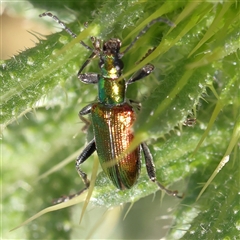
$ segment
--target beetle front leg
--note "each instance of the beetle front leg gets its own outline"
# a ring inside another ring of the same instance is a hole
[[[99,79],[99,75],[95,73],[81,73],[77,75],[79,76],[78,77],[80,80],[81,81],[88,84],[94,84],[98,83]]]
[[[178,195],[178,191],[172,191],[164,187],[161,183],[157,181],[156,177],[155,168],[153,161],[153,158],[151,153],[146,143],[142,143],[141,146],[144,155],[146,166],[147,172],[149,177],[151,181],[155,182],[161,190],[165,191],[167,194],[178,198],[182,198],[183,197]]]
[[[98,83],[99,79],[99,74],[95,73],[81,73],[83,70],[96,55],[96,54],[97,53],[93,52],[82,66],[78,72],[77,77],[78,75],[79,80],[85,83],[90,84],[94,84]]]

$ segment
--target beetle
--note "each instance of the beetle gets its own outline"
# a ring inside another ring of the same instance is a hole
[[[152,155],[146,143],[142,143],[131,152],[126,152],[134,137],[132,128],[137,116],[130,100],[126,99],[126,92],[127,86],[149,75],[154,69],[153,64],[148,64],[138,71],[127,81],[122,76],[124,65],[121,59],[132,47],[139,38],[154,24],[158,22],[163,22],[171,26],[175,24],[164,18],[160,17],[149,22],[124,51],[120,53],[121,41],[117,38],[111,38],[102,44],[99,38],[91,37],[93,48],[90,47],[81,40],[80,44],[92,52],[80,69],[77,76],[84,83],[98,85],[98,101],[90,104],[83,108],[79,113],[80,120],[86,115],[90,113],[93,127],[94,137],[77,158],[76,163],[76,169],[85,184],[85,188],[78,193],[67,197],[59,198],[56,203],[64,202],[75,196],[79,195],[89,187],[90,183],[85,172],[81,171],[81,166],[96,150],[103,170],[115,186],[120,190],[129,189],[136,183],[140,173],[141,163],[141,153],[143,153],[149,178],[153,182],[157,184],[159,188],[168,194],[180,198],[177,191],[171,191],[164,187],[156,178],[155,168]],[[81,73],[90,62],[95,57],[99,57],[99,62],[100,74],[94,73]],[[77,35],[71,31],[58,17],[49,12],[44,12],[40,17],[48,16],[54,19],[68,33],[75,39]]]

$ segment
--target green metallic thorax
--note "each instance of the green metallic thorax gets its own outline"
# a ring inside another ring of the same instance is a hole
[[[103,103],[107,105],[117,105],[121,104],[125,102],[125,81],[123,78],[119,80],[121,76],[121,70],[120,70],[115,66],[116,56],[115,56],[111,54],[109,55],[104,56],[104,64],[102,67],[101,65],[102,75],[100,79],[99,78],[98,87],[99,102]]]

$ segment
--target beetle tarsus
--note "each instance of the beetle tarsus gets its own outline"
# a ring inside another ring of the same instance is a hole
[[[85,187],[85,188],[78,192],[74,194],[66,196],[63,196],[57,199],[53,200],[52,204],[54,205],[69,201],[70,200],[76,197],[81,195],[82,193],[88,189],[88,187]]]

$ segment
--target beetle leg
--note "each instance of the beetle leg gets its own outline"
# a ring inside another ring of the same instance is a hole
[[[61,198],[55,199],[53,200],[52,203],[54,205],[69,201],[70,200],[73,198],[78,196],[82,194],[87,188],[83,188],[82,190],[78,192],[71,195],[65,196],[59,197]]]
[[[141,147],[144,155],[146,166],[147,172],[150,179],[152,181],[156,183],[160,189],[164,191],[168,194],[172,196],[174,196],[178,198],[182,198],[183,197],[178,195],[178,191],[172,191],[164,187],[161,183],[157,181],[156,177],[155,168],[153,161],[153,158],[151,153],[146,143],[141,143]]]
[[[83,181],[86,187],[85,186],[86,190],[89,186],[90,182],[87,177],[87,174],[82,171],[80,167],[80,165],[90,157],[96,149],[95,139],[92,139],[87,146],[83,151],[78,157],[76,161],[76,169]]]
[[[80,165],[89,157],[90,157],[95,150],[96,150],[95,139],[93,139],[87,146],[83,151],[78,157],[76,163],[76,168],[79,174],[83,180],[85,184],[86,188],[88,188],[89,184],[89,180],[87,179],[87,175],[80,169]],[[79,112],[79,116],[82,121],[86,123],[86,125],[82,129],[87,128],[90,123],[88,120],[89,119],[84,118],[83,115],[86,115],[91,113],[91,109],[94,103],[92,103],[86,106]]]
[[[98,83],[99,78],[99,74],[95,73],[86,73],[82,74],[80,73],[79,72],[78,77],[80,80],[81,81],[88,84],[94,84]]]
[[[92,59],[96,57],[96,53],[94,52],[91,53],[91,54],[81,67],[79,70],[77,75],[80,80],[81,80],[80,76],[83,75],[81,73],[86,66],[90,63]]]
[[[88,119],[83,116],[84,115],[90,114],[91,112],[92,105],[95,103],[92,103],[86,106],[80,111],[78,115],[79,115],[80,120],[84,122],[86,124],[82,127],[82,131],[85,132],[86,132],[86,131],[91,123]]]
[[[131,106],[135,107],[139,112],[141,109],[141,103],[137,101],[130,99],[128,99]]]
[[[89,143],[83,151],[78,157],[76,161],[76,167],[77,171],[82,179],[85,185],[85,188],[84,188],[80,191],[74,194],[68,196],[64,196],[55,200],[53,200],[53,204],[57,204],[68,201],[69,200],[77,196],[78,196],[88,188],[90,184],[90,182],[87,177],[87,174],[83,172],[80,168],[80,165],[90,157],[96,149],[95,143],[95,139],[89,142]]]
[[[132,83],[141,79],[142,79],[147,76],[154,70],[154,66],[152,64],[148,64],[146,65],[141,69],[134,74],[133,75],[127,82],[126,84],[128,85]]]
[[[81,74],[81,73],[86,66],[91,62],[91,60],[95,58],[95,57],[100,55],[101,51],[100,46],[101,48],[101,41],[98,39],[94,37],[91,37],[91,40],[94,48],[92,50],[91,48],[92,52],[91,54],[81,67],[77,74],[79,79],[84,82],[87,83],[97,83],[99,78],[97,75],[99,74],[90,73],[88,74]],[[91,80],[87,79],[87,77],[85,77],[89,75],[91,75]]]
[[[187,118],[183,123],[184,127],[185,126],[193,127],[196,123],[196,118]]]

